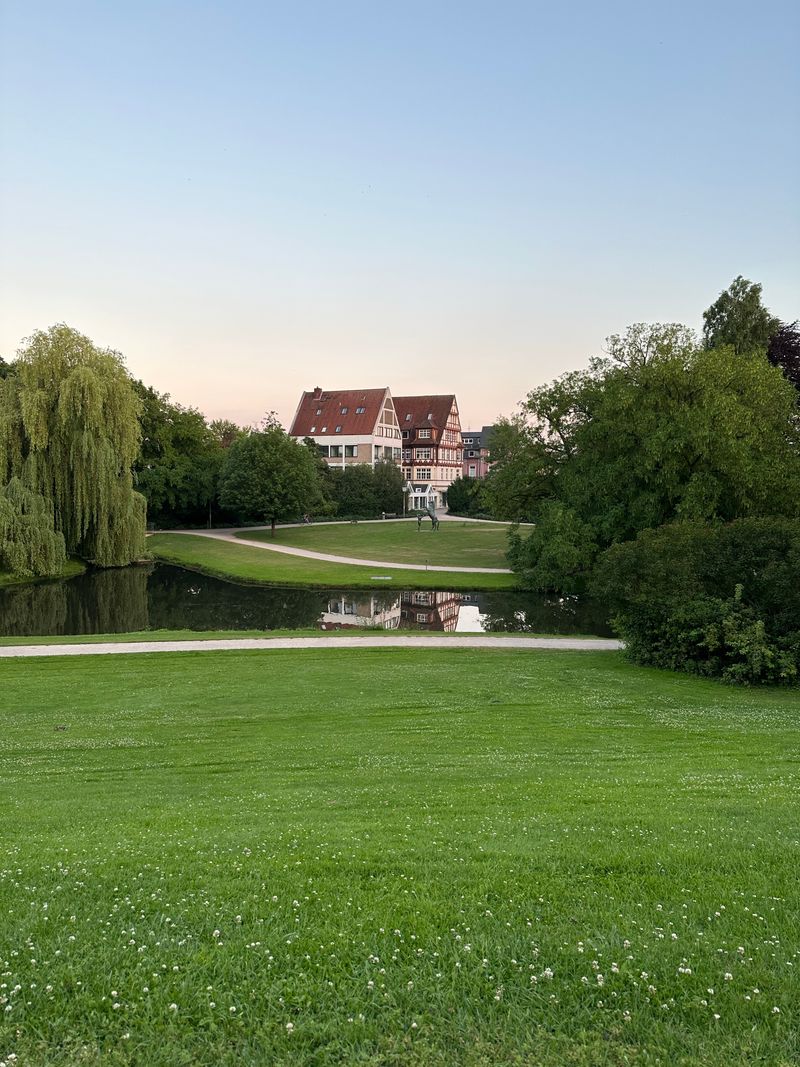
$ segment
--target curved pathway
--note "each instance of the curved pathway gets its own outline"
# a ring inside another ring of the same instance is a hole
[[[335,555],[238,537],[232,530],[203,531],[193,530],[174,530],[161,532],[203,537],[295,556],[335,563],[388,569],[453,573],[490,574],[512,574],[511,569],[455,566],[428,565],[383,561]],[[269,529],[269,527],[255,527],[250,529]]]
[[[279,638],[252,638],[199,640],[115,642],[100,643],[0,646],[0,658],[114,655],[167,652],[205,652],[230,650],[345,649],[349,650],[368,649],[505,649],[595,651],[615,651],[623,647],[619,640],[599,638],[503,637],[485,635],[444,636],[370,636]]]

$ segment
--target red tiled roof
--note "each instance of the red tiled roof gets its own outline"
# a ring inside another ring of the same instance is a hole
[[[376,389],[339,390],[329,391],[317,389],[303,393],[290,430],[292,437],[322,436],[322,427],[326,426],[325,436],[334,434],[336,426],[342,426],[340,433],[344,435],[371,434],[380,414],[388,388]],[[358,407],[365,408],[364,414],[355,414]],[[346,414],[342,414],[342,407],[347,409]]]
[[[432,426],[443,430],[446,426],[455,398],[454,394],[440,395],[397,397],[393,398],[396,413],[401,430],[421,426]],[[405,417],[411,413],[410,421]]]

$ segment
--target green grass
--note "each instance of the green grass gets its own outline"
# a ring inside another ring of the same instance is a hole
[[[86,568],[86,564],[82,561],[77,559],[70,559],[61,573],[52,577],[56,579],[74,577],[85,572]],[[38,579],[22,578],[5,571],[0,571],[0,587],[18,584],[26,584],[36,581],[47,581],[52,579],[48,578]]]
[[[225,630],[217,631],[185,630],[148,630],[106,634],[48,635],[0,637],[0,646],[17,646],[63,644],[126,643],[145,641],[161,642],[253,638],[264,640],[303,637],[333,637],[344,640],[366,637],[388,637],[451,638],[488,636],[494,639],[513,639],[540,638],[570,640],[574,638],[597,639],[597,635],[587,634],[520,633],[511,631],[498,631],[483,635],[479,633],[428,631],[413,628],[383,629],[376,626],[344,630],[322,630],[318,628],[259,630]]]
[[[14,1050],[20,1065],[371,1065],[692,1065],[736,1067],[798,1063],[800,934],[797,880],[800,693],[738,689],[626,665],[617,654],[438,651],[402,651],[163,654],[109,659],[61,658],[2,662],[0,854],[0,1060]]]
[[[305,549],[329,554],[408,564],[446,566],[468,566],[507,569],[509,565],[506,556],[508,526],[504,524],[446,521],[441,523],[438,531],[432,531],[430,520],[425,520],[419,531],[415,520],[387,521],[378,523],[315,525],[300,527],[277,527],[274,540],[270,531],[241,531],[239,537]]]
[[[467,574],[455,572],[427,572],[423,570],[400,570],[332,563],[275,553],[262,549],[188,534],[160,533],[147,538],[147,548],[155,558],[222,577],[273,585],[306,585],[337,588],[400,588],[465,590],[509,589],[514,587],[515,579],[512,574]],[[390,575],[392,581],[374,581],[375,575]]]

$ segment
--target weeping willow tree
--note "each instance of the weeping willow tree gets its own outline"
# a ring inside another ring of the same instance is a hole
[[[18,477],[13,477],[7,485],[0,487],[0,570],[6,570],[20,577],[38,577],[56,574],[64,568],[67,560],[63,535],[54,529],[54,516],[52,504],[45,497],[26,488]]]
[[[0,488],[5,485],[18,502],[23,491],[43,500],[32,523],[63,537],[65,550],[104,567],[125,565],[140,557],[144,552],[145,499],[134,491],[131,470],[139,450],[139,402],[118,354],[96,348],[88,338],[62,324],[34,334],[20,351],[11,374],[0,383]],[[22,556],[17,548],[5,550],[12,569]],[[32,504],[25,514],[33,516]],[[12,481],[21,488],[10,489]]]

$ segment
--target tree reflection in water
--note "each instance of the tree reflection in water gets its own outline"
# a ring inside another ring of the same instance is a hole
[[[512,591],[468,594],[395,590],[325,590],[302,588],[250,586],[229,582],[161,564],[89,572],[73,579],[0,588],[0,636],[69,635],[128,632],[160,629],[205,631],[214,630],[334,629],[370,626],[394,629],[400,627],[440,630],[610,634],[603,606],[586,601],[560,601]]]

